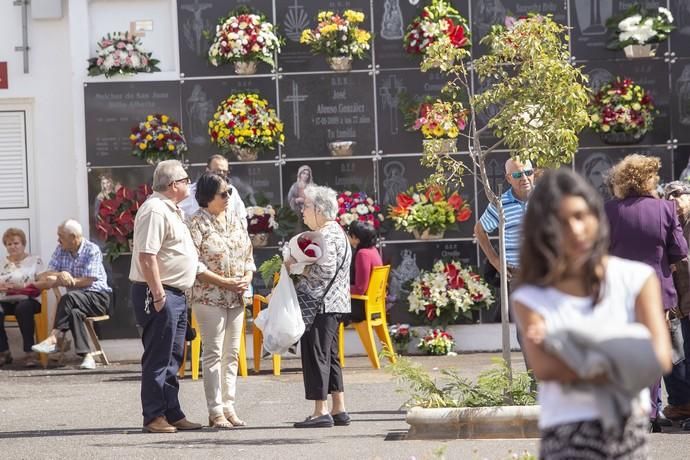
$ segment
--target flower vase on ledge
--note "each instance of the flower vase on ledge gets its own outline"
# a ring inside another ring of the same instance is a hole
[[[444,232],[442,231],[439,233],[433,233],[428,229],[426,229],[421,232],[415,229],[412,232],[416,240],[431,240],[442,239],[444,236]]]
[[[346,56],[338,56],[334,57],[328,57],[327,61],[331,69],[338,72],[346,72],[351,70],[352,66],[352,57]]]
[[[235,74],[240,75],[252,75],[256,73],[257,69],[257,61],[238,61],[234,63]]]
[[[251,234],[249,235],[252,243],[252,246],[256,248],[257,247],[265,247],[268,243],[269,238],[269,234],[267,233],[259,233],[255,234]]]
[[[646,135],[646,132],[637,132],[633,133],[623,132],[617,132],[611,131],[604,133],[600,133],[600,136],[603,142],[610,145],[630,145],[640,143]]]
[[[235,145],[230,146],[230,151],[236,156],[239,161],[256,161],[258,157],[259,149],[252,147],[243,147]]]
[[[656,52],[656,46],[650,44],[642,45],[636,44],[638,45],[629,45],[623,48],[626,56],[628,59],[643,58],[654,57]]]

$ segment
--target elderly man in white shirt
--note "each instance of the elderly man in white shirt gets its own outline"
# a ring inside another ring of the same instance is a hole
[[[217,174],[225,178],[232,192],[228,204],[228,210],[237,216],[245,229],[247,228],[247,211],[238,191],[233,185],[230,185],[228,160],[223,156],[219,154],[214,154],[208,158],[206,171]],[[189,219],[198,211],[199,206],[195,198],[197,184],[195,183],[190,185],[189,190],[189,196],[177,205],[184,211],[185,219]]]

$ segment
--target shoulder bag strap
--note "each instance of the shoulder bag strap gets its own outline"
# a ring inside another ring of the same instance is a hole
[[[321,300],[323,301],[328,293],[332,285],[338,274],[342,268],[347,257],[347,256],[349,249],[349,242],[348,244],[347,239],[346,237],[345,245],[346,245],[344,257],[336,271],[333,277],[330,281]],[[339,226],[341,229],[342,232],[342,227]],[[344,235],[344,230],[343,233]]]

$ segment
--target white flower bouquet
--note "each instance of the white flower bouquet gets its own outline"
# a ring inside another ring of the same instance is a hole
[[[108,78],[114,75],[129,75],[139,73],[146,73],[159,72],[160,70],[157,66],[159,61],[151,57],[152,53],[145,51],[139,38],[131,35],[127,32],[114,32],[107,35],[100,40],[97,45],[97,57],[88,60],[89,64],[88,71],[89,76],[105,75]]]
[[[613,33],[615,37],[607,46],[610,49],[623,49],[631,45],[647,45],[661,42],[667,39],[671,31],[676,28],[672,25],[674,19],[671,13],[667,8],[659,7],[655,10],[647,10],[642,8],[639,4],[635,4],[618,16],[614,16],[607,20],[606,24],[608,29]]]

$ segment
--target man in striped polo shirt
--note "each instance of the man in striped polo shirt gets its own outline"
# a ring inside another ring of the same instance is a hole
[[[521,238],[521,227],[526,208],[529,195],[533,188],[534,171],[529,160],[523,164],[518,160],[509,159],[505,164],[506,178],[511,187],[501,195],[501,199],[506,219],[505,232],[505,244],[504,244],[509,280],[519,266],[519,254]],[[500,259],[494,248],[490,242],[488,234],[498,230],[499,223],[498,212],[495,206],[490,203],[474,228],[475,235],[480,247],[490,263],[500,272]]]

